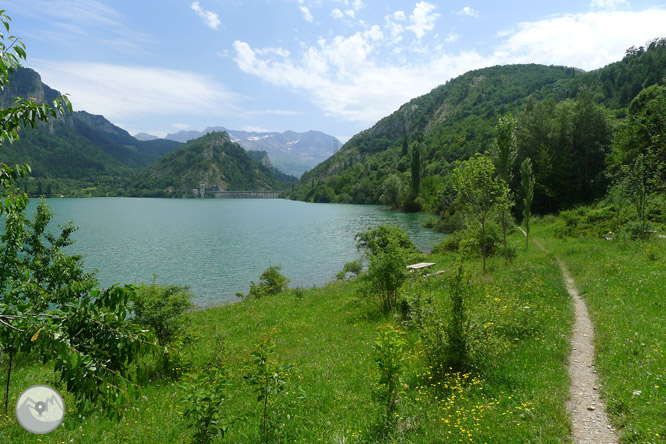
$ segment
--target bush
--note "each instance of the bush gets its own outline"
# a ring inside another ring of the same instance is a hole
[[[346,279],[348,273],[353,274],[356,278],[361,272],[363,267],[363,263],[361,259],[357,259],[359,260],[349,262],[344,265],[342,270],[336,275],[336,280],[342,280]]]
[[[261,433],[263,438],[266,439],[273,434],[282,418],[276,417],[273,406],[287,389],[289,378],[294,368],[293,364],[285,364],[281,365],[272,357],[275,352],[275,344],[270,338],[266,338],[258,342],[255,350],[251,354],[253,358],[253,368],[244,378],[253,386],[257,396],[257,402],[260,403],[262,411],[261,418]]]
[[[469,287],[469,277],[464,265],[465,254],[457,262],[456,274],[448,281],[448,291],[451,303],[450,308],[445,308],[435,302],[422,301],[430,304],[432,306],[420,310],[421,320],[418,324],[421,341],[427,361],[436,382],[443,381],[448,373],[466,371],[470,365],[470,356],[468,340],[470,333],[470,325],[465,307],[465,301],[468,297]]]
[[[138,286],[133,307],[135,315],[134,321],[138,324],[151,330],[154,334],[160,346],[165,346],[173,342],[177,337],[182,336],[190,320],[185,316],[185,312],[193,306],[192,295],[187,287],[159,284],[154,282],[150,284],[142,284]]]
[[[376,228],[356,235],[358,249],[365,248],[365,254],[369,261],[368,273],[367,275],[369,284],[365,289],[368,299],[379,307],[382,312],[389,312],[397,308],[398,302],[398,291],[407,278],[408,273],[406,268],[407,264],[422,257],[405,232],[400,228],[390,225],[381,225]]]
[[[219,434],[223,436],[227,429],[227,425],[221,416],[221,408],[226,399],[226,389],[229,384],[224,366],[215,366],[205,372],[190,376],[182,388],[185,393],[183,400],[186,406],[184,414],[188,427],[194,429],[194,434],[192,438],[192,443],[212,443]]]
[[[193,295],[189,292],[187,287],[159,284],[154,282],[150,284],[141,284],[137,289],[133,306],[134,314],[134,322],[143,328],[150,330],[154,335],[163,352],[162,361],[163,370],[172,377],[178,377],[183,367],[182,357],[179,352],[183,337],[190,321],[185,312],[193,306],[192,299]]]
[[[462,240],[462,235],[460,231],[456,231],[440,241],[440,242],[433,246],[433,252],[438,253],[455,252],[459,250],[460,243]]]
[[[374,358],[379,368],[379,377],[375,384],[374,397],[382,407],[383,411],[381,417],[381,421],[385,432],[389,431],[393,426],[397,417],[396,410],[399,397],[403,390],[401,379],[401,374],[403,369],[404,349],[406,342],[404,338],[404,333],[395,327],[388,325],[381,328],[373,346],[374,354]]]
[[[400,228],[393,225],[385,224],[364,232],[357,233],[355,237],[357,241],[357,248],[367,250],[367,254],[373,255],[382,250],[390,243],[394,244],[399,248],[403,250],[406,254],[415,259],[422,257],[422,255],[413,243],[406,232]]]
[[[269,295],[277,294],[288,289],[287,285],[290,281],[290,279],[282,275],[279,271],[281,270],[281,266],[271,266],[261,274],[259,284],[255,284],[253,280],[250,285],[250,290],[248,294],[244,296],[241,292],[236,294],[240,297],[259,298]]]

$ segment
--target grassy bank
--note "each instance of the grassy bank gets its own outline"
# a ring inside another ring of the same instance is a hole
[[[534,248],[525,253],[520,236],[511,238],[519,254],[508,267],[501,258],[490,259],[488,275],[480,275],[480,259],[469,262],[472,276],[465,302],[470,322],[471,367],[469,373],[448,375],[445,380],[434,384],[417,328],[405,324],[398,316],[383,316],[360,296],[363,280],[332,283],[323,288],[286,293],[193,313],[192,332],[196,339],[183,350],[195,370],[210,362],[225,362],[230,377],[229,397],[224,410],[230,424],[226,436],[218,442],[260,442],[261,407],[246,380],[256,342],[268,336],[276,343],[276,359],[295,366],[275,408],[273,441],[313,443],[394,442],[426,443],[435,442],[569,442],[569,420],[565,407],[568,391],[567,361],[572,310],[554,259]],[[82,443],[119,442],[154,443],[190,441],[191,433],[185,426],[182,386],[158,379],[143,384],[141,397],[129,406],[121,422],[112,422],[93,412],[79,419],[71,410],[60,428],[44,436],[30,435],[14,421],[13,412],[0,418],[0,431],[7,442],[73,442]],[[373,344],[381,325],[395,324],[406,332],[402,380],[404,390],[398,403],[398,419],[392,431],[378,432],[382,408],[372,400],[379,369],[373,357]],[[411,279],[403,291],[431,299],[446,312],[450,311],[447,284],[454,256],[433,254],[429,259],[446,272],[441,276]],[[46,367],[33,362],[30,356],[22,356],[12,379],[11,394],[12,403],[24,387],[44,382],[63,389]]]
[[[607,402],[607,411],[612,423],[618,430],[622,443],[653,443],[666,441],[666,355],[666,293],[666,239],[655,238],[645,241],[608,241],[604,239],[553,239],[551,225],[537,225],[534,233],[548,249],[559,255],[569,264],[571,272],[587,304],[595,329],[596,351],[597,356],[596,365],[601,385],[601,391]]]

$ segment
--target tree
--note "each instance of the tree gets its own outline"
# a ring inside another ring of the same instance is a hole
[[[421,138],[417,143],[413,145],[412,150],[411,173],[411,190],[414,196],[418,196],[420,190],[421,180],[421,147],[422,143]]]
[[[496,127],[497,135],[495,140],[496,160],[496,166],[498,176],[508,188],[511,184],[513,176],[513,164],[517,155],[515,129],[516,125],[516,121],[510,113],[500,117]],[[500,214],[502,227],[505,259],[505,263],[508,263],[508,250],[506,237],[507,225],[507,217],[512,203],[509,192],[509,197],[500,208]]]
[[[573,167],[577,168],[580,186],[579,191],[582,201],[588,201],[603,194],[606,187],[603,172],[605,168],[605,161],[612,139],[612,131],[608,120],[602,107],[594,103],[592,92],[586,88],[578,92],[573,110],[572,128],[573,140]]]
[[[20,351],[37,350],[45,362],[52,361],[60,379],[74,395],[80,410],[97,404],[111,416],[119,417],[123,403],[136,391],[130,377],[142,346],[141,332],[129,324],[133,287],[114,287],[104,290],[95,289],[96,280],[83,272],[81,257],[65,255],[61,249],[70,244],[69,235],[75,230],[71,224],[63,227],[59,238],[49,234],[45,229],[51,217],[48,207],[42,202],[33,221],[29,222],[25,214],[28,198],[16,183],[30,173],[29,165],[10,166],[0,161],[0,190],[5,196],[0,202],[0,215],[5,215],[5,226],[0,251],[3,261],[0,265],[0,345],[11,356]],[[72,110],[71,105],[65,95],[39,104],[35,99],[16,98],[10,107],[0,110],[0,145],[17,140],[22,127],[33,127]],[[0,35],[0,88],[4,89],[26,55],[24,43],[19,38]],[[11,19],[0,10],[1,25],[9,32]],[[11,363],[5,384],[8,389],[11,375]]]
[[[526,228],[526,249],[529,245],[530,222],[532,201],[534,196],[534,192],[535,180],[532,173],[532,166],[530,158],[526,158],[521,165],[521,182],[523,194],[523,218]]]
[[[398,291],[407,278],[408,274],[406,266],[420,254],[407,235],[402,229],[391,225],[381,225],[375,228],[356,235],[358,249],[364,249],[369,262],[368,273],[368,284],[367,289],[370,293],[369,297],[379,307],[382,312],[389,312],[395,309],[398,303]]]
[[[632,165],[640,154],[644,155],[650,171],[660,177],[662,170],[666,164],[666,86],[654,85],[644,90],[631,102],[628,119],[624,124],[620,126],[614,141],[613,151],[610,157],[610,169],[617,174],[623,165]]]
[[[383,203],[391,208],[395,208],[399,207],[400,202],[400,198],[403,192],[404,188],[403,182],[397,174],[391,174],[384,180],[383,187],[383,191],[380,199]]]
[[[629,196],[633,198],[636,209],[639,227],[639,238],[644,239],[648,234],[648,223],[647,210],[650,196],[656,185],[656,174],[647,163],[645,154],[639,154],[631,165],[624,165],[621,170],[621,175],[624,179],[624,185]]]
[[[499,203],[507,201],[507,188],[500,179],[495,177],[495,168],[489,156],[478,154],[463,163],[453,171],[455,188],[459,199],[465,209],[466,215],[466,223],[468,228],[477,223],[481,229],[481,251],[483,259],[483,270],[485,274],[487,253],[486,244],[486,230],[488,223],[494,220]]]
[[[406,198],[403,207],[406,212],[418,212],[421,208],[418,199],[421,185],[422,171],[422,138],[420,137],[418,141],[412,145],[411,172],[411,178],[410,191]]]

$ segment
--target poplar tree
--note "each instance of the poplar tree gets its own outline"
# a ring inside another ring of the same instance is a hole
[[[497,134],[495,142],[497,173],[499,178],[503,181],[506,187],[510,187],[513,176],[513,165],[517,155],[515,130],[516,126],[516,120],[509,112],[505,115],[500,117],[496,126]],[[506,237],[507,225],[507,217],[510,209],[513,205],[509,191],[506,202],[500,208],[500,214],[503,236],[505,263],[508,263],[508,250]]]
[[[530,219],[531,215],[531,207],[534,194],[535,179],[532,173],[532,164],[530,158],[526,158],[521,165],[521,182],[523,194],[523,216],[526,228],[526,250],[529,246]]]

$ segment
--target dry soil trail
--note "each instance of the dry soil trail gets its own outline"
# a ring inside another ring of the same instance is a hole
[[[617,444],[618,440],[608,420],[605,409],[605,404],[600,397],[594,364],[594,330],[585,303],[579,293],[564,261],[560,257],[556,258],[562,273],[566,288],[573,301],[575,312],[575,320],[572,337],[572,350],[569,360],[568,372],[570,377],[570,399],[567,404],[572,420],[572,436],[575,443],[580,444]],[[547,251],[537,240],[533,240],[534,244],[543,251]],[[518,228],[526,235],[523,229]]]

